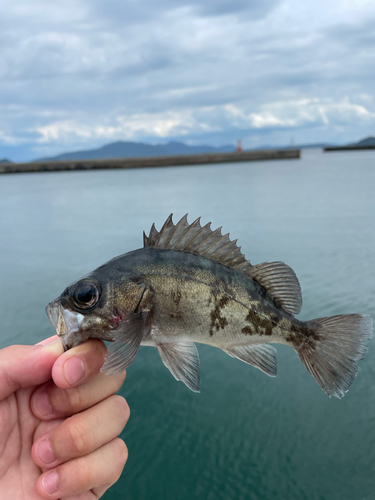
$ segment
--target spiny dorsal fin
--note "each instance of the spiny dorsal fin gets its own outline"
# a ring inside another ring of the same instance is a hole
[[[189,225],[186,214],[175,226],[170,214],[159,233],[153,224],[148,237],[144,234],[144,247],[150,247],[183,251],[208,258],[245,274],[259,283],[286,312],[293,314],[298,314],[302,304],[302,297],[299,282],[293,270],[283,262],[265,263],[252,266],[241,252],[241,248],[237,246],[237,240],[231,241],[228,233],[223,236],[220,228],[212,231],[210,222],[202,227],[199,218]]]
[[[163,225],[162,229],[158,232],[153,224],[148,238],[144,232],[144,246],[148,247],[168,249],[182,251],[202,256],[215,261],[227,266],[244,271],[240,266],[246,269],[252,266],[245,258],[236,244],[237,240],[231,241],[229,238],[229,233],[223,236],[220,229],[212,230],[209,223],[202,227],[199,218],[189,225],[187,218],[187,213],[175,226],[172,220],[172,213]]]
[[[271,297],[282,306],[285,311],[292,314],[299,314],[302,304],[302,295],[300,285],[297,277],[292,269],[283,262],[277,261],[270,263],[266,262],[256,265],[245,271],[245,273],[267,290]]]

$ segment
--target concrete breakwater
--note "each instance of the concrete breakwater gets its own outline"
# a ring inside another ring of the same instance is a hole
[[[325,147],[324,150],[325,152],[338,151],[349,151],[364,150],[368,150],[375,149],[375,145],[360,145],[358,146],[354,145],[352,146],[335,146]]]
[[[198,165],[214,163],[229,163],[241,161],[255,161],[300,158],[300,150],[296,149],[286,149],[284,150],[263,150],[228,153],[214,153],[191,155],[168,156],[158,157],[146,157],[111,159],[73,160],[52,161],[21,163],[10,163],[0,164],[0,173],[17,173],[40,172],[82,170],[117,169],[178,166],[187,165]]]

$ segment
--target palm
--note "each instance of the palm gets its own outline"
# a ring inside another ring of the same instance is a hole
[[[42,500],[35,488],[36,482],[41,473],[41,469],[34,463],[31,457],[31,448],[35,438],[43,433],[43,428],[46,424],[34,416],[30,409],[30,398],[34,388],[27,388],[18,390],[0,402],[0,420],[2,428],[0,435],[0,498],[6,498],[5,491],[8,497],[17,500],[25,499],[36,500]],[[9,492],[14,490],[14,495],[9,497]]]

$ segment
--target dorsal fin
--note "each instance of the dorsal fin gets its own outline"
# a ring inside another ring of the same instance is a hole
[[[223,236],[220,228],[212,231],[210,222],[202,227],[199,218],[189,225],[186,214],[175,226],[171,214],[167,219],[159,233],[153,224],[148,237],[143,233],[145,247],[176,250],[190,253],[208,258],[243,273],[265,288],[271,297],[287,312],[291,314],[298,314],[302,304],[302,297],[299,282],[293,270],[283,262],[264,263],[253,266],[241,252],[241,247],[237,247],[237,240],[230,241],[229,232]]]
[[[205,257],[220,263],[226,266],[243,271],[251,266],[250,262],[246,260],[240,249],[236,244],[237,240],[231,241],[228,233],[223,236],[220,228],[212,231],[210,222],[202,227],[199,218],[189,225],[187,218],[187,213],[175,226],[172,220],[172,213],[168,218],[159,233],[153,224],[148,238],[144,232],[144,246],[149,247],[175,250],[182,251]]]

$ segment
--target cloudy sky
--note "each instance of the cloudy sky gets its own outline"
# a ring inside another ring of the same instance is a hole
[[[245,148],[265,146],[321,142],[346,143],[375,134],[375,0],[318,0],[303,2],[299,0],[63,0],[1,0],[0,12],[0,158],[7,157],[14,161],[24,161],[68,151],[98,147],[119,140],[129,140],[162,143],[172,139],[192,144],[235,144],[236,138],[242,138]]]

